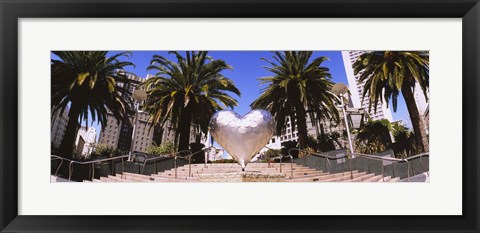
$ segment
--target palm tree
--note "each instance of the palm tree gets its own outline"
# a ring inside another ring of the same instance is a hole
[[[371,120],[366,123],[360,129],[355,139],[356,143],[356,150],[362,153],[368,153],[368,154],[381,152],[384,151],[391,146],[392,140],[391,142],[390,132],[392,127],[389,121],[385,119],[380,120]]]
[[[278,52],[274,52],[273,61],[261,58],[270,65],[264,67],[267,71],[271,72],[274,76],[260,78],[261,84],[268,84],[268,86],[261,90],[261,96],[256,99],[251,105],[252,108],[262,108],[268,110],[274,117],[277,123],[276,130],[276,134],[280,135],[284,132],[286,125],[287,117],[290,117],[292,125],[292,131],[294,131],[296,125],[298,128],[299,148],[304,149],[307,145],[307,138],[308,134],[306,120],[308,115],[313,123],[316,119],[314,118],[338,118],[338,111],[335,106],[334,101],[334,94],[330,91],[333,84],[330,80],[331,76],[328,68],[321,66],[328,58],[323,56],[314,59],[310,62],[313,52],[309,51],[292,51]]]
[[[150,113],[150,121],[157,125],[159,124],[163,126],[168,120],[176,130],[175,141],[179,135],[178,147],[179,151],[188,149],[192,124],[204,133],[208,131],[208,124],[211,117],[216,111],[226,108],[232,108],[239,103],[227,93],[230,92],[240,96],[240,92],[235,86],[232,80],[222,75],[221,72],[232,67],[222,60],[216,60],[209,56],[207,51],[191,52],[187,51],[184,57],[177,52],[168,52],[176,56],[176,62],[168,60],[167,58],[159,55],[154,55],[151,61],[151,65],[146,69],[158,71],[155,76],[147,80],[145,83],[148,95],[145,110]]]
[[[108,51],[54,51],[53,53],[58,59],[51,59],[51,70],[52,88],[51,93],[52,115],[53,117],[58,111],[63,112],[69,107],[68,115],[69,119],[65,134],[59,149],[59,153],[63,156],[68,157],[72,157],[74,143],[79,125],[79,120],[85,120],[88,125],[89,113],[92,121],[99,121],[104,128],[106,125],[108,111],[118,120],[123,120],[131,112],[129,92],[124,86],[130,82],[125,71],[123,71],[124,67],[134,65],[130,62],[124,61],[120,61],[119,58],[124,56],[128,57],[129,53],[119,53],[111,56],[107,56]]]
[[[364,99],[367,95],[370,100],[369,109],[373,106],[375,111],[378,103],[386,102],[388,104],[390,99],[392,100],[393,110],[397,111],[397,98],[400,92],[404,97],[416,137],[417,143],[423,151],[428,151],[429,144],[423,119],[420,115],[416,104],[413,91],[416,84],[420,86],[426,99],[428,100],[429,80],[429,56],[428,52],[403,51],[384,51],[382,52],[368,52],[361,55],[353,65],[355,75],[360,74],[359,82],[365,81],[363,96]]]

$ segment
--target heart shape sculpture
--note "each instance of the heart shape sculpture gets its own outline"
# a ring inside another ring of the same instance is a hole
[[[249,163],[253,156],[265,146],[273,136],[275,131],[275,122],[271,114],[264,110],[254,109],[242,117],[233,111],[229,110],[223,110],[216,113],[211,118],[209,127],[212,137],[242,166],[242,170]]]

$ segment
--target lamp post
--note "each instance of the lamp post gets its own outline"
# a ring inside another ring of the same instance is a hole
[[[344,102],[344,98],[349,96],[347,95],[348,91],[348,87],[345,84],[341,83],[336,83],[332,88],[333,93],[335,93],[339,99],[340,101],[344,119],[345,124],[346,128],[349,145],[350,153],[351,153],[349,161],[350,171],[350,178],[353,179],[353,173],[351,165],[351,160],[353,157],[353,146],[351,138],[349,126],[345,109],[346,105]]]
[[[128,161],[131,161],[132,157],[134,140],[136,132],[135,131],[136,125],[137,115],[139,111],[139,106],[141,102],[147,98],[147,93],[143,90],[139,89],[135,89],[132,95],[132,97],[134,101],[135,108],[135,112],[133,122],[132,134],[130,148],[129,154]]]
[[[347,108],[347,110],[346,110],[350,119],[351,125],[354,129],[358,129],[361,128],[362,124],[367,116],[364,109],[362,108]]]

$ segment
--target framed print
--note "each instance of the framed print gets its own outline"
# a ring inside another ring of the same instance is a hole
[[[477,0],[455,1],[430,0],[404,1],[230,1],[59,1],[1,1],[1,49],[0,186],[1,232],[185,232],[235,231],[356,232],[390,231],[401,232],[478,232],[478,124],[479,4]]]

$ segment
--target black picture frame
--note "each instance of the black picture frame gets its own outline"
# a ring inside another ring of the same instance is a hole
[[[112,1],[72,0],[0,0],[1,27],[0,119],[0,228],[1,232],[189,232],[367,232],[479,232],[479,192],[478,127],[479,81],[480,6],[477,0],[417,0],[413,1],[397,0],[257,0],[145,0],[141,1],[129,0]],[[463,75],[462,79],[463,117],[463,174],[463,216],[457,216],[30,216],[18,215],[18,160],[18,82],[18,18],[57,18],[59,17],[73,18],[170,17],[247,17],[272,18],[290,17],[313,18],[321,17],[416,18],[462,18]]]

